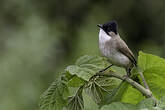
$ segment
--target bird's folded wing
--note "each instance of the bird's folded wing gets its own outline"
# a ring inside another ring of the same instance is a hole
[[[117,46],[119,47],[117,47],[119,51],[128,57],[135,66],[137,66],[137,64],[136,59],[135,59],[133,54],[124,41],[121,39],[120,42],[116,42],[119,44]]]

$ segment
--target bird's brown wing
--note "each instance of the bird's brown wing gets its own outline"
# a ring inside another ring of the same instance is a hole
[[[118,45],[117,49],[122,53],[127,56],[134,65],[137,66],[137,63],[135,58],[133,54],[126,44],[122,39],[118,39],[117,42],[117,47]]]

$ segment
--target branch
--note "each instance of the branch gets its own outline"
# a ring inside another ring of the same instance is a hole
[[[157,104],[157,100],[156,99],[152,94],[152,92],[148,89],[145,88],[141,85],[136,82],[130,78],[128,77],[124,77],[122,76],[118,73],[111,71],[108,72],[98,73],[97,74],[97,75],[101,75],[105,76],[114,77],[122,80],[125,81],[130,84],[144,95],[148,98],[152,98],[154,100],[155,106]]]

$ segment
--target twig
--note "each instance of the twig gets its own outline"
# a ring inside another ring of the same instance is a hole
[[[136,82],[130,78],[128,77],[123,77],[118,73],[111,71],[109,72],[97,73],[97,75],[101,75],[106,76],[114,77],[122,80],[125,81],[130,84],[134,87],[144,95],[148,98],[152,98],[155,104],[156,105],[157,105],[157,101],[155,97],[153,96],[151,91],[149,89],[145,88],[141,85]]]

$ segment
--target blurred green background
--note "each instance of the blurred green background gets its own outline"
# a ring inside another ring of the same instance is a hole
[[[37,110],[38,108],[39,97],[43,92],[59,74],[59,73],[64,71],[64,68],[68,65],[73,64],[76,59],[82,55],[86,54],[91,55],[101,55],[98,48],[98,34],[99,30],[96,24],[114,20],[118,21],[120,35],[126,42],[135,55],[136,57],[141,49],[143,52],[151,53],[163,57],[165,56],[165,0],[99,0],[48,0],[1,0],[0,3],[0,110]]]

